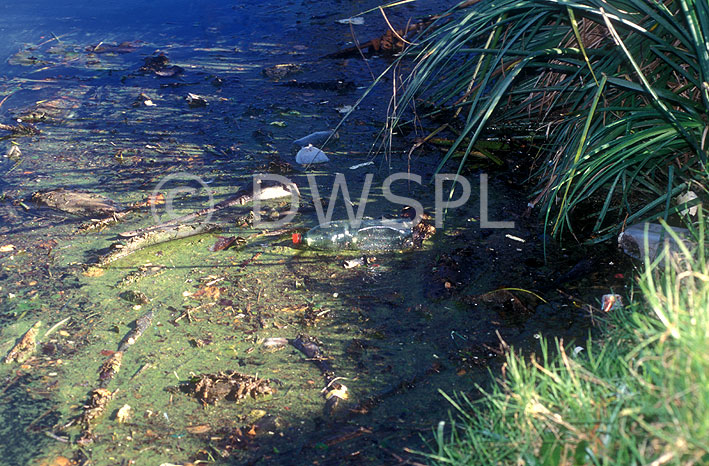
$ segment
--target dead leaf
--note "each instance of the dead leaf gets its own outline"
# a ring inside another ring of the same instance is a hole
[[[200,425],[190,426],[186,426],[186,429],[189,433],[194,434],[200,434],[208,432],[211,430],[211,426],[207,424],[202,424]]]
[[[221,292],[219,287],[215,286],[205,286],[194,293],[193,297],[197,297],[204,296],[211,299],[215,299],[219,298]]]

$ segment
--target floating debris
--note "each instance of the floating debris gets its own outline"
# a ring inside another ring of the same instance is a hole
[[[192,93],[188,93],[185,99],[190,107],[194,108],[203,107],[207,106],[207,101],[205,97]]]
[[[42,325],[41,321],[37,321],[21,338],[5,357],[4,362],[7,364],[13,362],[23,363],[25,361],[36,351],[36,339],[39,329]]]
[[[212,339],[210,338],[203,339],[199,338],[193,338],[189,340],[189,343],[193,346],[197,348],[201,348],[206,346],[212,344]]]
[[[219,236],[216,241],[209,249],[211,252],[215,252],[220,251],[227,249],[236,243],[237,243],[237,237],[235,236],[227,237]]]
[[[354,259],[345,260],[343,263],[343,267],[346,269],[355,268],[355,267],[364,266],[368,265],[374,258],[367,258],[366,256],[362,256],[362,257]]]
[[[288,339],[281,337],[269,337],[264,340],[262,344],[264,348],[269,349],[281,349],[285,347],[288,343]]]
[[[185,224],[196,219],[234,206],[247,204],[255,199],[266,200],[275,199],[295,195],[299,197],[300,193],[296,183],[284,183],[277,181],[256,179],[256,183],[251,183],[244,189],[239,191],[237,195],[226,199],[214,205],[160,224],[136,230],[119,233],[123,237],[139,237],[144,234],[146,239],[150,237],[149,233],[157,234],[155,230],[166,232],[174,230],[179,231],[184,231],[185,235],[179,238],[216,230],[219,226],[211,223],[213,229],[207,230],[206,226],[211,224]],[[198,228],[199,225],[204,225],[200,232],[189,234],[188,227]],[[169,237],[157,242],[170,241]],[[156,242],[151,242],[139,247],[143,247]],[[246,215],[252,216],[252,212]]]
[[[311,145],[309,145],[299,150],[296,156],[296,161],[298,164],[305,165],[315,164],[329,162],[329,159],[323,151]]]
[[[421,217],[420,221],[412,228],[412,234],[413,244],[416,249],[422,247],[424,241],[428,240],[436,233],[436,229],[434,225],[434,222],[431,216],[425,213]]]
[[[123,209],[118,203],[110,199],[100,195],[84,191],[76,191],[63,188],[34,192],[31,198],[32,202],[75,215],[88,216],[96,215],[101,216],[108,216],[122,211]]]
[[[346,386],[338,382],[342,377],[335,377],[334,371],[329,361],[320,348],[321,343],[315,338],[305,334],[301,334],[295,340],[289,341],[293,346],[304,355],[318,367],[326,382],[326,386],[322,391],[326,400],[325,411],[327,415],[331,415],[338,406],[340,400],[346,400],[348,397],[348,390]]]
[[[680,195],[675,198],[675,202],[679,205],[687,203],[691,203],[699,198],[694,191],[690,190]],[[679,216],[686,216],[688,215],[693,217],[697,215],[698,208],[701,203],[697,201],[698,204],[683,210],[679,212]]]
[[[374,162],[372,161],[368,161],[370,162],[366,162],[354,165],[349,167],[350,170],[354,170],[367,166],[374,165]]]
[[[90,392],[88,402],[84,405],[82,414],[78,417],[78,423],[82,426],[83,431],[80,437],[77,441],[78,444],[83,445],[89,444],[93,442],[92,423],[104,414],[108,405],[116,392],[112,392],[104,388],[96,388]]]
[[[262,71],[263,74],[270,79],[275,80],[279,80],[296,73],[299,73],[303,71],[301,66],[296,64],[278,64],[273,66],[265,68]]]
[[[654,260],[667,248],[672,252],[681,253],[681,247],[662,225],[655,223],[644,223],[628,226],[618,237],[618,245],[626,254],[634,258],[643,260],[647,258]],[[677,236],[685,246],[691,246],[689,239],[689,230],[677,227],[669,227]]]
[[[40,130],[30,124],[19,123],[15,125],[0,124],[0,130],[8,131],[12,133],[13,135],[28,136],[40,134]]]
[[[124,242],[118,241],[110,246],[109,252],[99,257],[93,267],[89,267],[85,273],[88,276],[96,276],[97,271],[94,269],[100,269],[143,248],[153,245],[206,233],[214,232],[221,228],[219,225],[211,223],[196,223],[181,225],[171,225],[163,226],[159,229],[150,228],[143,231],[137,231],[135,236]]]
[[[363,17],[359,16],[355,17],[353,17],[337,20],[336,19],[336,23],[342,24],[355,25],[363,25],[365,21]]]
[[[354,106],[350,105],[343,105],[335,108],[336,111],[341,114],[346,114],[350,112],[354,109]]]
[[[211,426],[208,424],[199,424],[201,425],[187,426],[185,428],[189,433],[197,435],[209,432],[211,430]]]
[[[112,354],[109,359],[104,362],[101,367],[99,371],[99,379],[101,384],[104,385],[109,381],[119,372],[122,362],[122,358],[123,354],[120,350]]]
[[[18,145],[14,144],[13,143],[5,156],[10,159],[13,160],[18,160],[20,159],[22,154],[20,149]]]
[[[146,304],[150,301],[145,294],[139,291],[127,290],[120,293],[119,296],[120,298],[133,304],[141,305]]]
[[[437,17],[433,16],[427,20],[407,25],[407,27],[399,30],[387,29],[383,35],[373,39],[325,56],[324,58],[360,58],[363,56],[368,57],[376,54],[390,56],[402,51],[406,45],[405,41],[409,41],[414,37],[427,28]]]
[[[140,93],[131,106],[136,107],[145,106],[152,107],[156,106],[151,97],[144,93]]]
[[[138,71],[145,72],[153,72],[165,68],[169,63],[169,59],[164,53],[160,53],[160,54],[144,58],[144,65]]]
[[[623,300],[621,295],[615,294],[604,294],[601,299],[602,303],[602,311],[606,313],[615,310],[619,310],[623,308]]]
[[[183,391],[193,395],[204,404],[213,404],[219,400],[224,399],[231,401],[238,401],[250,396],[255,399],[258,396],[269,395],[275,393],[275,389],[270,386],[271,381],[229,370],[224,372],[219,372],[215,374],[208,374],[195,377],[183,386]]]
[[[129,332],[119,346],[118,352],[123,352],[137,341],[144,332],[151,324],[154,317],[154,311],[150,311],[145,314],[136,320],[134,324],[135,325],[134,329]]]
[[[109,53],[122,54],[131,53],[135,51],[141,47],[140,41],[125,41],[119,44],[108,44],[100,43],[95,46],[89,46],[85,48],[85,51],[98,54]]]
[[[124,404],[124,406],[120,408],[116,414],[116,422],[120,423],[124,423],[127,422],[130,417],[132,413],[132,409],[130,405],[126,404]]]
[[[302,82],[294,80],[289,81],[282,84],[283,86],[304,89],[331,91],[335,91],[344,94],[356,90],[356,85],[352,82],[338,79],[338,80],[319,82]]]
[[[184,69],[182,67],[175,65],[171,65],[158,70],[154,70],[154,74],[161,77],[173,77],[178,76],[184,73]]]
[[[505,237],[511,240],[516,241],[521,243],[525,243],[527,241],[522,238],[510,234],[506,234]]]

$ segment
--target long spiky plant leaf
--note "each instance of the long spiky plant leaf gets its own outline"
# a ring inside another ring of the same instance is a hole
[[[709,2],[702,0],[481,0],[472,8],[455,9],[398,59],[415,58],[413,73],[403,79],[397,91],[398,106],[390,122],[398,125],[412,120],[402,111],[423,95],[433,106],[417,114],[418,118],[449,115],[446,127],[453,135],[455,143],[437,164],[440,172],[456,153],[459,175],[476,143],[491,125],[537,129],[534,140],[544,160],[537,161],[539,183],[532,206],[542,201],[545,217],[558,219],[552,225],[557,235],[573,228],[572,212],[586,209],[590,198],[602,200],[591,230],[599,235],[607,235],[626,218],[633,220],[644,219],[667,212],[668,195],[692,176],[707,176],[703,163],[709,136],[709,61],[707,47],[709,20]],[[606,76],[602,91],[594,84]],[[669,165],[676,167],[670,177]]]

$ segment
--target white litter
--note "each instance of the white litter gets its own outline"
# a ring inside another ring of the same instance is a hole
[[[368,161],[370,162],[367,162],[359,164],[349,167],[349,169],[353,170],[367,166],[371,165],[375,165],[373,161]]]
[[[329,159],[323,151],[311,145],[309,145],[300,149],[296,155],[296,161],[298,164],[305,165],[324,163],[329,161]]]
[[[675,200],[677,204],[682,204],[687,203],[694,200],[698,198],[695,192],[691,191],[691,190],[681,195],[676,197]],[[698,205],[695,205],[687,209],[681,210],[680,215],[684,216],[688,214],[691,216],[696,216],[698,209]]]
[[[618,243],[620,248],[628,255],[634,258],[644,260],[647,256],[650,260],[654,260],[663,250],[666,244],[672,252],[681,252],[681,247],[663,227],[662,225],[653,223],[644,223],[628,226],[618,237]],[[685,245],[691,248],[691,242],[689,239],[689,230],[682,228],[674,227],[670,227]]]
[[[351,17],[349,18],[341,19],[336,21],[337,23],[342,24],[363,25],[364,23],[364,18],[362,17]]]

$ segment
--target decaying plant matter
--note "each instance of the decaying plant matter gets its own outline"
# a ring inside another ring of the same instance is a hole
[[[195,377],[183,386],[183,390],[193,395],[204,404],[215,404],[218,400],[225,399],[231,401],[238,401],[250,396],[253,398],[264,395],[269,395],[275,393],[275,389],[271,385],[272,381],[245,374],[230,370],[213,374],[206,374]]]
[[[25,361],[33,354],[36,349],[36,340],[39,329],[42,325],[41,321],[37,321],[21,338],[5,357],[4,362],[6,363],[17,362],[21,363]]]

